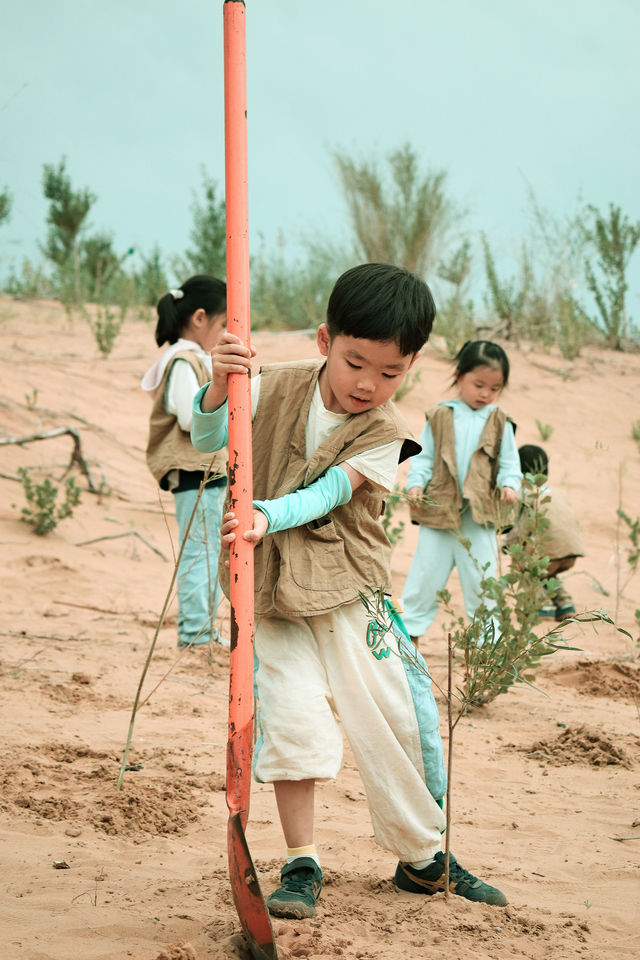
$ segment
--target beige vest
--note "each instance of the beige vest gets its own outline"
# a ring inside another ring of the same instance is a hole
[[[499,407],[493,410],[486,421],[477,448],[473,454],[461,495],[457,469],[453,420],[453,410],[447,405],[438,405],[425,414],[433,432],[435,453],[432,477],[424,491],[430,502],[410,507],[411,521],[439,529],[459,529],[463,498],[469,501],[473,520],[478,524],[495,526],[500,528],[513,523],[514,511],[500,501],[500,493],[496,486],[499,451],[506,421],[511,420]]]
[[[173,364],[179,359],[186,360],[193,369],[201,387],[211,379],[211,375],[200,358],[191,349],[176,353],[168,364],[160,384],[154,393],[146,455],[148,467],[162,489],[168,489],[166,476],[173,468],[188,471],[206,470],[213,459],[212,473],[226,477],[226,450],[218,451],[214,454],[201,453],[193,447],[189,433],[181,429],[175,416],[167,413],[164,407],[164,393]]]
[[[258,616],[310,616],[326,612],[358,599],[359,591],[390,589],[390,545],[380,521],[384,508],[384,492],[365,482],[355,492],[350,502],[333,510],[329,515],[306,525],[267,535],[255,549],[254,560],[255,590],[255,611]],[[314,390],[324,361],[304,361],[269,365],[261,370],[260,396],[253,424],[253,479],[255,499],[273,499],[307,486],[333,466],[365,451],[398,439],[405,440],[401,460],[418,452],[421,447],[412,439],[410,429],[391,402],[364,413],[350,416],[325,439],[310,459],[306,459],[305,429]],[[219,573],[224,592],[229,595],[229,573],[221,559]]]

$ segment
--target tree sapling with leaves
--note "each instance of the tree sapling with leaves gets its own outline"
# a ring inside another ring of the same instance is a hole
[[[503,549],[513,544],[520,544],[525,548],[530,537],[528,525],[525,521],[532,505],[526,501],[531,498],[531,489],[535,494],[535,501],[543,508],[546,528],[546,541],[543,551],[548,560],[546,573],[542,575],[543,583],[574,567],[577,558],[585,556],[582,534],[579,523],[566,496],[561,490],[548,486],[549,458],[545,450],[537,445],[529,444],[521,446],[518,450],[522,472],[529,479],[523,488],[523,500],[519,518],[505,536],[503,543]],[[539,617],[561,620],[576,613],[572,599],[565,586],[558,581],[554,589],[545,591],[547,599],[538,611]],[[539,489],[535,486],[536,477],[543,486]]]

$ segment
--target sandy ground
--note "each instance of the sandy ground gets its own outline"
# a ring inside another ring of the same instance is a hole
[[[228,656],[222,651],[177,654],[174,606],[160,636],[144,690],[148,700],[137,716],[130,761],[140,768],[127,773],[120,793],[115,786],[136,689],[171,576],[175,529],[170,496],[159,496],[144,461],[149,400],[137,383],[156,353],[150,323],[129,319],[110,358],[101,358],[84,320],[68,321],[58,304],[0,301],[0,437],[23,436],[65,425],[77,430],[95,481],[110,488],[103,496],[88,492],[86,478],[72,470],[83,490],[81,506],[48,537],[39,537],[19,518],[24,499],[17,468],[37,466],[60,478],[70,459],[71,437],[0,447],[1,626],[0,701],[2,731],[0,954],[8,960],[162,960],[247,957],[227,875],[225,780]],[[520,687],[460,721],[455,745],[452,848],[462,864],[508,893],[506,910],[439,896],[424,899],[394,892],[392,858],[374,843],[362,787],[348,747],[340,777],[317,788],[317,836],[326,882],[316,920],[273,922],[279,957],[424,958],[629,958],[640,956],[638,861],[640,857],[639,735],[640,675],[636,643],[610,628],[573,627],[577,652],[559,652],[538,670],[539,692]],[[640,513],[640,453],[630,431],[640,414],[640,359],[592,348],[574,363],[524,349],[512,352],[512,381],[501,402],[518,422],[518,442],[541,442],[535,419],[554,428],[546,446],[552,456],[552,481],[566,490],[582,521],[588,552],[567,582],[579,610],[606,608],[637,639],[634,612],[640,604],[640,574],[627,578],[627,531],[617,533],[616,510],[620,504],[633,519]],[[283,846],[270,787],[254,785],[247,837],[265,895],[277,884]],[[400,406],[418,433],[425,408],[445,396],[451,369],[432,345],[419,360],[420,380]],[[314,339],[306,334],[255,335],[259,361],[315,356]],[[445,680],[445,637],[439,621],[422,647],[436,679]],[[408,527],[393,556],[394,583],[399,594],[415,543],[415,527]]]

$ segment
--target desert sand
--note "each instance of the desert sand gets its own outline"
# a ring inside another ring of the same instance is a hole
[[[224,649],[177,652],[174,605],[160,633],[134,729],[129,771],[120,792],[115,789],[135,692],[171,577],[176,533],[170,495],[159,494],[144,461],[150,398],[139,389],[139,378],[157,355],[151,322],[128,318],[109,358],[102,358],[84,320],[69,321],[58,303],[24,304],[0,298],[0,438],[24,436],[62,426],[75,428],[99,494],[88,492],[86,477],[73,466],[83,501],[49,536],[39,537],[19,517],[26,500],[16,474],[21,465],[62,477],[72,452],[71,436],[0,448],[1,630],[0,704],[2,727],[0,955],[7,960],[216,960],[247,957],[227,878],[225,759],[229,655]],[[513,378],[500,403],[518,422],[518,442],[541,443],[536,419],[554,429],[548,442],[552,481],[566,491],[582,523],[588,552],[566,581],[579,610],[606,609],[634,639],[608,626],[567,628],[577,651],[562,651],[544,661],[536,677],[540,692],[521,686],[460,720],[454,751],[452,850],[465,867],[505,891],[510,903],[504,910],[441,895],[425,899],[394,891],[392,856],[375,844],[361,784],[348,747],[340,777],[317,788],[317,836],[326,882],[314,921],[273,921],[279,957],[453,960],[519,958],[566,960],[612,956],[622,960],[640,957],[640,795],[639,791],[640,679],[635,611],[640,605],[640,572],[629,578],[627,531],[616,522],[619,505],[632,519],[640,515],[640,452],[630,429],[640,416],[640,357],[591,346],[572,364],[558,354],[508,346]],[[271,788],[254,783],[247,836],[264,895],[276,887],[284,851]],[[420,380],[399,405],[418,434],[425,408],[446,396],[451,372],[436,334],[418,361]],[[313,335],[256,333],[257,363],[316,355]],[[446,645],[441,616],[421,645],[436,681],[445,681]],[[416,528],[408,525],[393,554],[394,587],[399,596],[415,544]],[[228,633],[227,604],[221,609],[221,632]],[[455,575],[450,584],[462,613]]]

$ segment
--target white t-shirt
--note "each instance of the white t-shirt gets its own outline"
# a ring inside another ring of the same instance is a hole
[[[395,484],[402,443],[400,439],[364,452],[345,461],[355,470],[362,474],[372,483],[390,492]],[[324,439],[347,419],[349,414],[338,414],[327,410],[322,400],[319,384],[316,383],[306,424],[306,456],[308,460]],[[255,416],[260,390],[260,374],[251,379],[252,395],[252,415]]]

